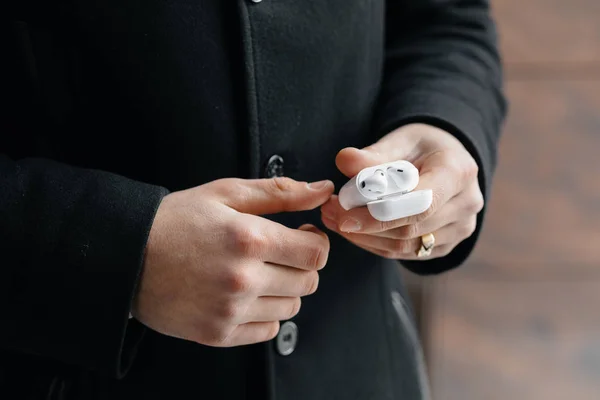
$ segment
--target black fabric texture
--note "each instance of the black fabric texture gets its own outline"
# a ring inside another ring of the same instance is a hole
[[[406,339],[411,328],[398,318],[391,301],[393,293],[405,294],[396,261],[381,259],[332,234],[328,265],[321,272],[318,292],[303,299],[301,314],[293,318],[300,330],[296,351],[284,358],[277,351],[276,342],[222,349],[163,336],[128,317],[142,268],[147,238],[160,202],[166,194],[226,177],[254,178],[265,175],[266,162],[274,155],[281,156],[283,175],[307,182],[331,178],[339,189],[347,180],[335,167],[334,158],[342,147],[365,147],[397,127],[413,122],[433,124],[457,136],[480,165],[480,184],[489,200],[501,125],[506,111],[495,29],[486,0],[319,0],[293,1],[152,0],[56,1],[30,0],[10,3],[0,23],[0,104],[0,163],[0,386],[0,398],[11,398],[16,389],[23,399],[63,398],[109,400],[151,399],[329,399],[420,400],[414,343]],[[477,233],[446,257],[433,261],[404,263],[405,267],[419,274],[440,273],[463,263],[472,251],[484,220],[481,212]],[[309,223],[322,227],[319,210],[265,216],[290,228]]]
[[[0,197],[0,250],[6,256],[0,283],[2,322],[0,341],[1,348],[47,357],[86,368],[102,370],[121,377],[129,367],[132,356],[144,330],[140,327],[127,330],[129,312],[142,264],[144,246],[155,211],[166,191],[161,188],[128,180],[115,175],[65,166],[49,160],[25,159],[17,163],[3,157],[0,161],[0,179],[2,186]]]

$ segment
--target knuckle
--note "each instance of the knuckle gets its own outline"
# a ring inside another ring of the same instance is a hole
[[[305,284],[305,286],[303,292],[304,295],[311,295],[315,293],[317,291],[319,283],[320,278],[318,273],[316,272],[312,272],[314,273],[309,273],[307,274],[308,278]]]
[[[235,178],[223,178],[216,180],[207,184],[209,185],[219,194],[223,194],[227,192],[230,188],[231,186],[236,184],[235,182]]]
[[[405,240],[396,240],[395,242],[394,240],[392,251],[395,255],[400,254],[405,254],[409,252],[410,252],[410,242],[409,242]]]
[[[318,268],[320,265],[322,257],[322,250],[318,247],[312,247],[314,248],[307,249],[305,254],[307,259],[307,263],[309,266]]]
[[[290,309],[287,315],[287,318],[290,319],[298,314],[301,308],[301,299],[299,298],[295,298],[290,307]]]
[[[306,253],[308,265],[315,268],[320,269],[324,268],[327,262],[329,250],[329,242],[325,240],[325,242],[308,249]]]
[[[265,327],[264,337],[264,341],[268,341],[273,339],[278,335],[280,328],[280,324],[277,320],[273,322],[268,324],[266,328]]]
[[[278,192],[289,192],[293,190],[295,181],[288,177],[275,177],[270,180],[271,182],[271,187],[273,191]]]
[[[451,174],[457,178],[459,182],[464,183],[473,179],[477,177],[479,170],[479,168],[475,160],[471,157],[458,157],[447,155],[445,158],[446,167],[450,170]]]
[[[444,190],[446,190],[444,187],[432,192],[432,203],[430,207],[422,213],[417,216],[417,222],[421,222],[433,216],[442,205],[444,201],[445,195]]]
[[[462,239],[467,237],[468,233],[468,227],[466,223],[459,223],[456,228],[456,235],[458,239]]]
[[[219,319],[228,321],[236,319],[240,312],[240,306],[237,302],[233,301],[226,301],[217,308],[217,316]]]
[[[457,230],[458,230],[458,234],[460,238],[461,239],[465,239],[469,237],[475,232],[476,226],[476,220],[470,219],[467,222],[460,224]]]
[[[479,167],[477,163],[472,157],[468,157],[466,161],[465,160],[464,173],[464,177],[468,179],[473,179],[477,178],[479,171]]]
[[[242,180],[238,178],[222,178],[207,184],[211,186],[212,190],[215,195],[219,197],[231,199],[245,198],[244,197],[247,191],[246,185],[242,184]]]
[[[201,331],[199,331],[195,336],[193,340],[201,344],[216,347],[225,347],[228,335],[225,329],[215,324],[205,326]]]
[[[229,229],[229,236],[232,240],[233,246],[237,254],[248,256],[253,256],[260,253],[264,248],[266,244],[266,238],[259,232],[255,229],[239,224],[233,224]]]
[[[378,227],[378,231],[382,232],[391,230],[396,228],[397,221],[391,220],[393,221],[377,221]]]
[[[266,191],[273,197],[278,199],[283,209],[289,209],[293,200],[293,193],[295,186],[295,182],[293,179],[286,177],[275,177],[273,178],[267,179]]]
[[[396,236],[400,239],[411,239],[415,238],[419,236],[420,229],[418,224],[410,224],[401,227],[397,229],[398,236]]]
[[[471,213],[476,214],[483,210],[485,204],[483,196],[481,192],[478,189],[470,205],[469,210]]]
[[[456,157],[454,153],[450,153],[446,152],[443,156],[444,168],[450,172],[454,177],[461,179],[465,176],[466,172],[466,163],[457,157]]]
[[[240,267],[230,272],[226,277],[226,286],[229,292],[238,294],[239,293],[246,293],[251,292],[254,286],[252,276],[248,268]]]
[[[469,222],[468,224],[467,237],[470,237],[476,231],[477,227],[477,222],[476,218],[472,218]]]

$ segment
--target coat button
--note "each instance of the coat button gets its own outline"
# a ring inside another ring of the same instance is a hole
[[[251,2],[255,3],[259,3],[263,0],[251,0]]]
[[[297,325],[293,322],[287,320],[281,327],[276,339],[276,343],[277,351],[283,356],[287,356],[293,353],[296,347],[298,340],[298,329]]]
[[[265,175],[269,178],[280,177],[284,175],[284,161],[282,157],[278,155],[273,155],[268,161],[265,170]]]

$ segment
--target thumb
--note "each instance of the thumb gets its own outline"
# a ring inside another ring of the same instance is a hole
[[[332,195],[334,188],[334,184],[328,180],[310,183],[296,181],[290,178],[279,177],[268,179],[257,179],[251,180],[235,179],[235,186],[228,191],[223,202],[230,207],[240,212],[255,215],[273,214],[283,212],[302,211],[314,209],[325,203]]]
[[[381,155],[366,148],[361,150],[353,147],[343,148],[337,155],[335,161],[338,169],[349,178],[351,178],[358,174],[362,169],[383,163]]]
[[[336,157],[336,165],[340,171],[349,178],[353,177],[359,173],[362,169],[384,163],[400,160],[408,160],[415,149],[415,143],[407,137],[398,132],[394,132],[375,143],[362,149],[348,147],[341,150]]]

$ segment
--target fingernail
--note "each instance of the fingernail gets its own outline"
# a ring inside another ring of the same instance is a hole
[[[362,226],[361,226],[360,222],[352,218],[348,218],[350,219],[345,220],[340,227],[340,230],[346,232],[355,232],[361,229]]]
[[[322,180],[324,181],[313,182],[308,184],[308,187],[313,190],[322,190],[326,188],[327,186],[332,185],[332,182],[328,180]]]

